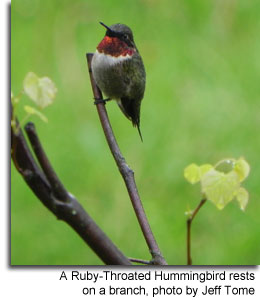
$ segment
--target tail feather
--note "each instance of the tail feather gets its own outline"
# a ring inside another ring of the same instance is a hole
[[[133,99],[125,98],[121,98],[121,101],[118,101],[118,104],[121,110],[128,119],[132,121],[134,127],[137,127],[140,138],[143,143],[143,140],[140,128],[140,107],[141,101],[138,101]]]
[[[143,142],[143,140],[140,128],[140,124],[137,124],[137,126],[138,132],[142,142]]]

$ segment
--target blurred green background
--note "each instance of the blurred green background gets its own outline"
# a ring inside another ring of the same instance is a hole
[[[129,200],[124,184],[107,146],[94,104],[85,57],[85,52],[93,52],[104,35],[104,28],[97,23],[102,20],[105,24],[124,23],[132,28],[137,46],[143,58],[147,73],[147,85],[141,113],[141,126],[144,142],[140,141],[137,131],[123,115],[114,102],[107,105],[109,116],[120,147],[128,163],[134,170],[139,191],[154,234],[168,263],[176,265],[186,264],[186,210],[197,206],[201,197],[199,187],[190,185],[183,177],[183,170],[190,163],[215,163],[223,158],[244,156],[251,165],[251,172],[244,184],[250,194],[249,204],[244,214],[238,207],[237,203],[233,201],[222,211],[218,211],[212,203],[206,203],[195,220],[192,229],[192,255],[194,264],[217,265],[232,264],[260,264],[260,170],[259,166],[260,144],[259,130],[260,126],[260,1],[220,0],[216,1],[200,0],[129,0],[125,1],[13,0],[11,10],[11,82],[13,94],[18,94],[22,87],[23,80],[28,71],[32,71],[41,76],[49,76],[57,85],[58,93],[53,105],[44,110],[49,120],[47,125],[36,118],[31,119],[36,125],[43,145],[56,171],[69,191],[73,193],[104,231],[127,256],[149,259],[149,254]],[[69,226],[55,218],[30,191],[12,164],[11,169],[11,265],[90,265],[102,263]],[[21,108],[17,115],[22,119],[23,113]],[[24,95],[24,104],[30,103]]]

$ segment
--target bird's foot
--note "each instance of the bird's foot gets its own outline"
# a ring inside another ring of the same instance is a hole
[[[95,101],[94,102],[95,106],[96,105],[101,103],[106,104],[106,102],[110,101],[112,99],[108,98],[106,99],[94,98]]]

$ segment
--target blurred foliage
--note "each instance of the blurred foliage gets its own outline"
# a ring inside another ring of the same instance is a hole
[[[238,201],[239,205],[242,210],[246,210],[245,209],[248,203],[249,197],[248,191],[244,188],[240,186],[242,181],[244,181],[249,174],[250,170],[250,166],[244,158],[234,159],[230,158],[219,161],[215,166],[208,164],[204,164],[200,166],[193,163],[186,167],[184,171],[184,176],[186,180],[192,184],[200,182],[201,186],[201,190],[202,196],[205,200],[209,200],[215,204],[218,209],[223,209],[228,203],[234,199]]]
[[[224,211],[217,211],[212,203],[206,203],[193,225],[192,232],[192,255],[194,264],[245,264],[260,264],[260,184],[260,168],[258,168],[260,148],[259,130],[260,126],[259,100],[260,88],[259,80],[260,76],[260,2],[256,0],[209,1],[205,0],[125,0],[98,1],[76,0],[13,0],[11,11],[11,81],[13,94],[18,94],[27,71],[32,71],[41,76],[48,76],[55,82],[58,92],[54,104],[44,110],[49,120],[47,125],[36,118],[32,118],[36,125],[43,145],[56,171],[69,191],[74,194],[100,226],[127,256],[149,259],[149,254],[129,201],[125,187],[106,144],[93,101],[85,56],[86,52],[93,52],[104,35],[104,28],[97,23],[102,20],[105,24],[124,23],[132,28],[138,48],[143,57],[147,73],[147,85],[141,113],[141,127],[144,139],[141,144],[137,131],[123,115],[114,102],[107,105],[109,116],[120,147],[130,166],[134,169],[141,197],[153,231],[165,257],[170,264],[180,265],[186,263],[186,218],[184,213],[187,209],[196,207],[199,202],[199,188],[191,187],[183,177],[183,170],[190,163],[213,163],[225,157],[246,157],[251,167],[251,173],[244,185],[250,194],[250,201],[245,213],[238,209],[236,202],[230,202]],[[11,265],[54,265],[101,264],[99,260],[77,235],[64,223],[55,219],[32,193],[12,165],[11,172]]]

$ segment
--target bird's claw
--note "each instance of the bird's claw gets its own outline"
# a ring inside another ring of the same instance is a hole
[[[106,99],[94,98],[95,101],[94,102],[95,106],[96,105],[101,103],[106,104],[106,102],[112,100],[109,98]]]

